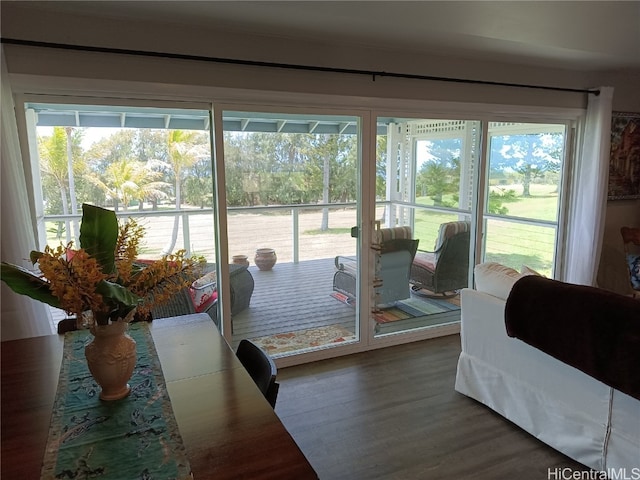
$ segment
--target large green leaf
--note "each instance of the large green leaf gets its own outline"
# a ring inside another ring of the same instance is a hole
[[[96,289],[97,293],[101,294],[107,303],[111,304],[113,307],[117,308],[121,306],[132,307],[137,306],[140,298],[123,286],[109,281],[104,280],[97,284]]]
[[[60,304],[58,298],[51,293],[48,283],[28,270],[18,266],[2,262],[0,266],[0,274],[1,280],[5,282],[13,291],[19,294],[28,296],[33,299],[46,303],[56,308],[60,308]]]
[[[103,273],[110,274],[115,271],[115,249],[118,236],[118,224],[115,212],[95,206],[87,204],[83,204],[83,214],[82,223],[80,229],[80,244],[81,248],[85,249],[89,255],[97,260],[102,269]]]

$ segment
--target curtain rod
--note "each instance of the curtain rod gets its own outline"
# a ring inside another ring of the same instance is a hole
[[[162,52],[81,45],[36,41],[1,37],[0,42],[6,44],[35,47],[92,52],[175,59],[237,65],[286,69],[319,72],[349,74],[370,76],[374,82],[377,77],[385,77],[422,80],[509,87],[592,94],[598,96],[601,92],[597,89],[583,89],[489,81],[413,74],[331,67],[247,60]]]

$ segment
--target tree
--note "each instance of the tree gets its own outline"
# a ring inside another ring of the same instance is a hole
[[[445,202],[443,198],[445,194],[455,194],[459,192],[460,178],[460,139],[456,138],[418,142],[418,148],[425,149],[418,152],[418,158],[423,162],[417,175],[416,182],[416,190],[433,199],[434,205],[439,206],[455,206],[450,202]]]
[[[491,141],[491,167],[496,170],[517,172],[521,177],[523,186],[523,197],[530,197],[530,185],[535,179],[543,177],[547,173],[559,172],[562,156],[564,137],[563,133],[537,133],[533,134],[492,136]]]
[[[184,198],[187,203],[200,206],[202,208],[213,205],[213,189],[211,163],[211,157],[205,157],[200,159],[188,170],[188,174],[184,186]]]
[[[97,186],[104,191],[107,196],[114,201],[114,210],[118,211],[120,203],[125,212],[132,200],[137,199],[142,203],[144,199],[152,197],[163,198],[167,195],[161,190],[169,186],[164,182],[157,181],[161,173],[150,169],[145,163],[129,159],[123,159],[111,163],[107,168],[102,178],[95,174],[88,178]]]
[[[422,140],[417,143],[417,156],[419,167],[416,177],[416,195],[432,197],[435,206],[456,206],[460,199],[455,196],[459,193],[461,168],[460,164],[461,144],[461,138],[446,138],[435,140]],[[454,194],[454,202],[444,201],[444,195]]]
[[[85,168],[85,164],[82,158],[82,150],[80,146],[82,138],[82,131],[75,129],[54,126],[52,135],[48,137],[40,137],[39,142],[40,170],[45,176],[52,180],[58,192],[63,215],[68,215],[70,205],[72,209],[72,213],[76,213],[75,206],[77,201],[75,197],[75,177],[81,175]],[[69,227],[69,222],[67,221],[66,233],[67,241],[71,241],[73,232],[78,233],[77,220],[74,231]],[[45,190],[45,202],[52,193]],[[60,232],[63,225],[59,225]],[[46,188],[48,182],[43,184]]]
[[[170,130],[167,134],[167,143],[168,159],[173,171],[175,182],[175,204],[176,210],[180,210],[182,202],[183,173],[205,155],[209,155],[208,150],[208,142],[206,145],[200,142],[202,138],[196,131]],[[172,252],[177,241],[180,217],[176,215],[174,220],[174,224],[170,241],[163,251],[166,254]]]

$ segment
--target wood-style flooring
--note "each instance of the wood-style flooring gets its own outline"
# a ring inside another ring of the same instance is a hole
[[[549,476],[549,470],[568,468],[572,471],[589,472],[587,468],[549,447],[481,404],[454,391],[456,364],[460,349],[460,335],[453,335],[322,361],[280,369],[277,376],[281,385],[275,410],[322,480],[429,479],[449,480],[480,479],[518,479],[544,480],[550,478],[589,478]]]

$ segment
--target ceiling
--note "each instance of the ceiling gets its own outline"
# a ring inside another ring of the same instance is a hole
[[[363,2],[337,1],[72,1],[20,2],[21,7],[50,11],[143,20],[211,28],[296,39],[372,47],[389,50],[401,50],[511,63],[577,70],[597,70],[640,69],[640,1],[367,1]],[[2,0],[3,5],[15,2]]]

